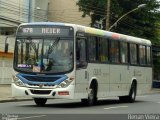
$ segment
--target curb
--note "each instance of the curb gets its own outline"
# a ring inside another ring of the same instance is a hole
[[[151,91],[153,93],[160,93],[160,88],[152,88]]]
[[[0,100],[0,103],[11,102],[15,102],[26,101],[30,101],[34,99],[30,98],[31,99],[27,98],[25,99],[23,98],[24,99],[19,98],[6,98],[8,99],[4,99]]]

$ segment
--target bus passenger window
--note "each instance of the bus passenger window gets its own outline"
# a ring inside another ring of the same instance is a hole
[[[141,45],[139,47],[139,55],[140,63],[141,65],[145,65],[146,63],[146,57],[145,46]]]
[[[128,44],[124,42],[121,42],[120,44],[121,54],[120,52],[121,63],[128,63]]]
[[[151,48],[149,47],[147,47],[147,65],[151,65]]]
[[[99,61],[102,62],[107,62],[108,60],[108,40],[104,38],[100,38],[99,43]]]
[[[137,45],[135,44],[130,44],[130,60],[131,64],[137,64]]]
[[[97,61],[96,57],[97,59],[97,55],[96,42],[96,37],[92,36],[93,37],[88,37],[88,42],[87,40],[88,46],[87,45],[88,51],[88,57],[90,62],[96,62]]]
[[[111,41],[110,48],[110,56],[111,62],[115,63],[119,63],[119,42],[115,41]]]
[[[76,45],[76,57],[77,67],[84,67],[86,64],[86,43],[85,39],[78,39]]]

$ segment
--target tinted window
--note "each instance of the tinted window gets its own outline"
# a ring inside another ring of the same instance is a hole
[[[96,37],[88,37],[88,55],[89,61],[94,61],[92,62],[96,61]]]
[[[119,63],[119,42],[117,41],[111,41],[110,48],[110,56],[111,62],[118,63]]]
[[[137,64],[137,48],[136,44],[130,44],[130,60],[131,64]]]
[[[147,64],[150,65],[151,65],[151,48],[149,47],[147,47]]]
[[[85,39],[77,39],[77,44],[76,51],[76,55],[77,61],[86,61],[86,44]]]
[[[145,46],[141,45],[139,47],[139,61],[141,65],[145,65],[146,63],[146,57]]]
[[[99,52],[99,61],[102,62],[107,62],[108,60],[108,40],[104,38],[100,38],[99,41],[99,48],[98,46]]]
[[[128,44],[124,42],[121,42],[120,45],[121,52],[120,56],[122,64],[123,63],[128,63]]]

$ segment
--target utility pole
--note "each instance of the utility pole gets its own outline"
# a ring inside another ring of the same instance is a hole
[[[28,9],[28,22],[31,22],[31,0],[28,0],[29,4]]]
[[[107,0],[107,6],[106,10],[107,8],[106,21],[106,30],[110,29],[109,28],[109,24],[110,14],[110,8],[111,0]]]
[[[133,12],[142,8],[146,6],[146,4],[141,4],[139,5],[135,8],[122,15],[114,24],[107,29],[108,30],[110,31],[114,26],[116,26],[119,21],[129,14]]]

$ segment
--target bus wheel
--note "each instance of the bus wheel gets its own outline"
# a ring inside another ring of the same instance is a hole
[[[95,88],[91,86],[89,90],[88,97],[88,99],[81,99],[81,102],[86,105],[91,106],[95,104],[97,100],[96,95],[96,89]]]
[[[128,101],[128,102],[132,103],[135,102],[137,90],[137,87],[135,82],[133,82],[131,86],[131,87],[128,97],[127,95]]]
[[[133,82],[131,86],[131,88],[128,96],[119,96],[119,100],[123,102],[128,102],[132,103],[135,102],[137,90],[137,87],[135,82]]]
[[[47,101],[47,99],[43,98],[34,98],[34,100],[37,106],[44,106]]]

